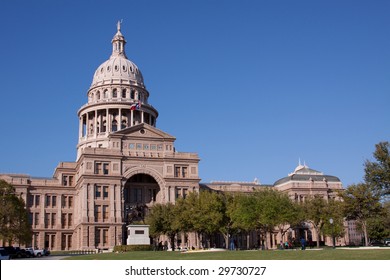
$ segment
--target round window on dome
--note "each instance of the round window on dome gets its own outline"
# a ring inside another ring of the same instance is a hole
[[[126,73],[127,69],[125,65],[124,64],[122,67],[123,71],[125,71]]]
[[[119,66],[117,65],[116,64],[114,68],[116,72],[117,71],[119,70]]]
[[[109,65],[107,68],[107,71],[110,71],[111,69]]]
[[[103,73],[104,69],[103,71],[103,66],[100,70],[101,73]]]

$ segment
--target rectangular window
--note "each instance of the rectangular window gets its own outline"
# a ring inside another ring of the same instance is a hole
[[[45,213],[45,228],[49,228],[50,222],[50,213]]]
[[[46,196],[46,207],[50,207],[51,203],[51,196],[47,195]]]
[[[151,144],[150,147],[150,149],[154,151],[158,149],[157,148],[156,144]]]
[[[56,207],[56,196],[52,196],[52,207]]]
[[[108,205],[103,205],[103,222],[106,222],[108,219],[109,214],[108,211]]]
[[[69,208],[72,208],[73,206],[73,196],[69,196],[68,199],[68,204]]]
[[[181,193],[181,188],[176,187],[175,190],[175,196],[176,200],[180,198],[182,196]]]
[[[68,215],[68,225],[70,228],[73,224],[73,215],[74,214],[70,213]]]
[[[56,213],[52,213],[51,216],[51,227],[54,228],[56,224]]]
[[[30,225],[33,225],[33,213],[28,213],[28,221]]]
[[[65,176],[64,174],[63,179],[63,186],[68,186],[68,176]]]
[[[36,207],[40,205],[40,195],[35,195],[35,205]]]
[[[109,173],[109,163],[103,163],[103,173],[104,175],[108,175]]]
[[[175,165],[174,169],[175,171],[174,176],[178,178],[187,178],[188,176],[188,167],[186,166],[177,166]]]
[[[67,216],[68,215],[63,213],[61,216],[61,222],[63,230],[65,228],[66,228],[67,221],[66,220]]]
[[[62,208],[66,208],[67,206],[67,196],[62,196],[61,199],[61,204]]]
[[[108,186],[103,186],[103,199],[109,198],[108,197]]]
[[[103,246],[107,246],[108,242],[108,229],[103,229]]]
[[[102,170],[102,163],[98,162],[96,162],[95,165],[95,172],[93,173],[97,174],[101,174]]]
[[[101,186],[95,186],[95,197],[96,199],[101,198]]]
[[[102,216],[101,213],[101,205],[95,205],[95,222],[97,222],[101,221]]]
[[[34,225],[37,227],[39,224],[39,213],[34,213]]]
[[[69,176],[69,186],[73,186],[73,176]]]
[[[187,176],[187,167],[182,167],[182,178],[186,178]]]
[[[100,229],[96,229],[95,232],[95,247],[99,247],[100,245],[100,234],[101,230]]]
[[[31,195],[29,196],[28,197],[28,207],[33,207],[34,203],[34,197],[35,196]]]
[[[180,177],[180,167],[175,166],[175,175],[173,176],[177,177]]]
[[[136,149],[138,150],[142,150],[142,144],[138,143],[136,145]]]

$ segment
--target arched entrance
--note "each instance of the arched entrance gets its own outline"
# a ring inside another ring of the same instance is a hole
[[[150,175],[142,173],[140,173],[132,176],[127,180],[124,186],[124,192],[123,190],[124,200],[123,210],[124,212],[124,221],[126,225],[131,224],[135,222],[143,221],[146,214],[147,214],[148,210],[153,204],[157,203],[160,192],[160,187],[156,180]]]

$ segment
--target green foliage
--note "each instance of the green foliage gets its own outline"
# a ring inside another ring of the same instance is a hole
[[[361,225],[365,238],[365,243],[367,246],[369,237],[368,234],[368,224],[369,220],[374,218],[380,216],[383,210],[381,205],[379,201],[380,198],[377,192],[375,192],[371,186],[367,184],[361,183],[359,184],[354,184],[349,186],[345,191],[340,194],[344,202],[343,206],[344,214],[347,220],[354,220],[358,221]]]
[[[32,234],[31,226],[28,221],[28,213],[26,209],[24,200],[16,195],[14,187],[3,180],[0,180],[0,238],[5,242],[10,242],[14,241],[20,244],[27,244],[31,242]]]
[[[177,224],[175,220],[177,213],[177,209],[174,204],[169,203],[167,204],[155,204],[150,210],[150,212],[146,218],[146,224],[150,225],[150,232],[151,236],[156,237],[163,234],[170,236],[175,236],[178,231]]]
[[[367,227],[368,235],[370,239],[381,240],[385,238],[389,238],[390,236],[390,202],[385,202],[382,206],[382,208],[380,212],[375,216],[368,219],[367,223]]]
[[[153,250],[153,246],[151,245],[118,245],[114,247],[113,251],[116,252],[123,252],[140,251],[151,251]]]
[[[338,201],[332,200],[326,200],[320,196],[315,195],[314,197],[307,198],[302,205],[304,213],[305,220],[312,224],[316,231],[317,235],[316,239],[318,248],[320,245],[320,234],[322,233],[326,235],[331,236],[333,231],[334,236],[341,236],[343,233],[343,212],[341,211],[341,207],[342,203]],[[333,219],[333,225],[330,224],[330,219]]]
[[[376,148],[373,154],[376,161],[372,162],[367,160],[365,163],[365,179],[366,183],[370,185],[383,196],[387,196],[390,195],[390,146],[389,142],[381,142],[376,144]]]

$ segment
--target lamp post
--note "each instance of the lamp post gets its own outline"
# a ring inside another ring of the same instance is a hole
[[[331,217],[329,220],[329,221],[331,225],[332,229],[332,237],[333,249],[335,249],[335,243],[334,228],[334,221]]]

